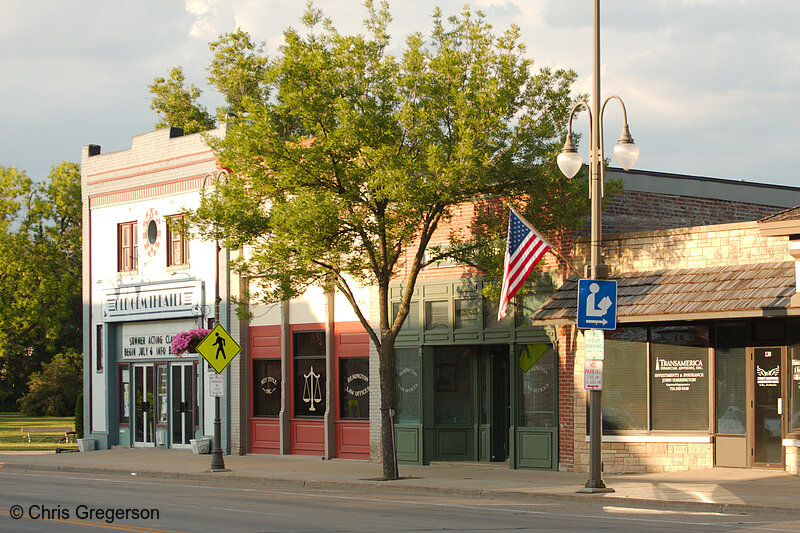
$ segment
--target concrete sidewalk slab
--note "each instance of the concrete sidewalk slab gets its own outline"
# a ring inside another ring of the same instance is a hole
[[[800,477],[776,470],[732,469],[719,468],[682,472],[605,476],[605,482],[616,492],[590,495],[575,493],[588,481],[585,473],[509,469],[506,464],[466,463],[438,463],[427,466],[400,465],[401,480],[380,482],[381,464],[345,459],[323,460],[319,457],[266,455],[224,456],[227,472],[209,472],[211,455],[193,455],[190,451],[118,447],[108,450],[79,453],[24,454],[0,451],[0,475],[3,469],[30,471],[52,471],[192,479],[207,482],[243,483],[274,487],[367,491],[374,494],[425,494],[500,499],[529,502],[532,498],[568,500],[635,507],[650,507],[675,510],[800,515]]]

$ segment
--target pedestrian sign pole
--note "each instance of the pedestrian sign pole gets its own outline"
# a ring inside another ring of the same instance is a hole
[[[219,375],[238,354],[242,349],[224,328],[218,322],[207,336],[197,345],[197,350],[215,371]],[[214,433],[212,456],[210,469],[212,472],[219,471],[225,471],[225,467],[221,447],[221,433],[220,394],[214,394],[215,406]]]

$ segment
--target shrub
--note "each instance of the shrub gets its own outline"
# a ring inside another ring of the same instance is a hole
[[[41,371],[32,373],[28,381],[28,391],[19,401],[20,412],[26,416],[68,416],[74,413],[77,397],[82,388],[82,355],[77,352],[69,352],[56,354],[49,362],[44,364]]]

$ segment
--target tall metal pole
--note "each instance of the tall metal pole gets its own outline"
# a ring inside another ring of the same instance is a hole
[[[215,411],[214,426],[213,446],[210,469],[212,471],[225,471],[225,467],[221,445],[221,400],[220,396],[215,396],[214,401]],[[220,323],[220,279],[219,258],[220,254],[219,237],[215,241],[215,312],[214,317],[215,323]]]
[[[594,38],[592,116],[590,166],[591,224],[590,267],[589,278],[594,279],[607,279],[609,270],[602,259],[602,216],[601,211],[602,189],[602,151],[600,91],[600,0],[594,0]],[[602,390],[591,390],[589,399],[590,419],[590,477],[586,484],[584,492],[611,492],[614,490],[607,488],[602,479]]]

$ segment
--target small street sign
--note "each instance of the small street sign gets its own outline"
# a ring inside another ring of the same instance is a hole
[[[236,355],[241,351],[240,347],[225,329],[220,324],[216,324],[209,334],[198,344],[197,350],[218,374],[222,372]]]
[[[578,316],[578,329],[593,329],[612,330],[616,329],[617,293],[617,281],[610,280],[579,279],[577,308]]]
[[[604,334],[603,330],[591,329],[593,330],[583,330],[585,347],[584,352],[586,360],[604,360]]]
[[[602,378],[603,360],[586,360],[584,364],[584,389],[589,390],[595,390],[602,391]]]
[[[222,397],[224,389],[224,377],[220,374],[211,374],[209,377],[209,385],[210,383],[209,392],[211,397]]]

